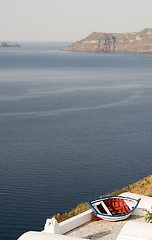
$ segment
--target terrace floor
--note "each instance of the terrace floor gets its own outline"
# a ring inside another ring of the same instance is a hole
[[[122,228],[126,222],[131,220],[142,221],[144,222],[145,221],[143,216],[140,216],[132,215],[127,219],[122,221],[116,222],[111,222],[103,220],[97,221],[92,221],[81,226],[65,234],[65,235],[79,237],[87,239],[96,240],[115,240],[117,237]]]

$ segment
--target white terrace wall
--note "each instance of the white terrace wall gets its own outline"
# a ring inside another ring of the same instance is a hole
[[[91,209],[89,210],[84,212],[78,215],[71,218],[60,223],[56,223],[58,222],[54,219],[47,219],[46,222],[44,229],[44,232],[55,233],[59,234],[63,234],[70,231],[71,230],[84,224],[92,220],[93,216],[92,210]]]
[[[30,231],[25,233],[19,238],[17,239],[20,240],[85,240],[83,237],[83,239],[81,238],[66,236],[58,234],[54,234],[42,232],[41,232]]]

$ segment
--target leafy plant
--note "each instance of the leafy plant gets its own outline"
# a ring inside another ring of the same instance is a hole
[[[145,214],[145,221],[149,223],[150,221],[152,224],[152,205],[150,210],[145,210],[147,209],[143,210],[143,211],[147,212]]]

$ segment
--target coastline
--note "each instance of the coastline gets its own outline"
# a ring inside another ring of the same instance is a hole
[[[88,36],[81,40],[74,43],[66,48],[63,48],[60,50],[65,51],[86,52],[137,52],[142,53],[147,52],[152,52],[152,28],[146,28],[139,32],[121,33],[114,33],[98,32],[94,32]]]
[[[22,46],[16,43],[8,42],[1,42],[0,40],[0,47],[3,47],[1,48],[6,47],[20,47]]]

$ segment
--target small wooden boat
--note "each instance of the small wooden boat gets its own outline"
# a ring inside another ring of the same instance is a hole
[[[118,221],[123,220],[129,217],[132,212],[136,209],[141,199],[139,199],[137,200],[132,198],[119,196],[106,196],[108,197],[103,197],[92,200],[88,202],[89,205],[93,211],[93,212],[95,216],[94,220],[99,220],[101,219],[111,221]]]

